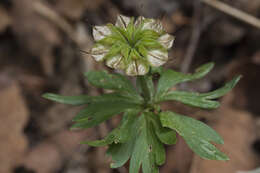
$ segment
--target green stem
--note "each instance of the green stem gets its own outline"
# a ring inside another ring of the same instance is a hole
[[[145,75],[143,76],[138,76],[138,78],[140,85],[142,93],[143,93],[144,99],[147,105],[151,104],[152,100],[153,100],[154,88],[152,78],[153,77],[149,75]]]

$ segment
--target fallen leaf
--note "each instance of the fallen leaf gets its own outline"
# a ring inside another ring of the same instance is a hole
[[[0,170],[1,173],[11,173],[15,166],[16,166],[22,161],[25,151],[27,148],[27,141],[26,137],[23,132],[24,127],[27,122],[29,113],[26,106],[25,102],[21,94],[20,88],[18,84],[14,82],[9,83],[8,86],[5,82],[4,87],[0,81],[0,120],[1,124],[0,129],[0,159],[1,163]]]
[[[7,11],[0,5],[0,33],[4,31],[7,27],[11,25],[12,21],[11,17],[9,16]]]
[[[78,20],[82,15],[86,8],[86,4],[85,0],[57,0],[55,5],[58,12],[59,12],[69,18],[74,20]],[[97,3],[94,1],[90,2],[93,3]]]
[[[57,171],[61,166],[62,162],[62,160],[61,156],[59,152],[59,148],[53,144],[48,142],[43,142],[31,149],[31,151],[27,153],[25,158],[24,161],[24,167],[28,169],[32,170],[38,173],[48,173]]]

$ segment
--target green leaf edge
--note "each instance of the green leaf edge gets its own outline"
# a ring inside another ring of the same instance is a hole
[[[230,160],[229,157],[222,152],[218,150],[214,145],[210,143],[213,142],[220,144],[224,144],[224,142],[221,136],[213,129],[209,126],[202,122],[187,116],[178,114],[174,112],[168,111],[165,112],[161,112],[160,115],[160,119],[162,123],[163,127],[167,127],[173,129],[171,130],[175,130],[180,136],[182,136],[188,145],[190,149],[202,158],[208,160],[215,160],[226,161]],[[202,124],[210,129],[211,129],[211,131],[215,133],[216,137],[218,137],[218,139],[209,139],[208,143],[213,147],[221,154],[223,158],[213,159],[202,156],[191,148],[188,141],[186,141],[187,139],[183,136],[182,132],[181,132],[170,126],[164,123],[164,121],[166,120],[162,119],[162,115],[168,114],[168,113],[172,114],[174,117],[175,115],[184,117],[194,120],[192,121],[196,121],[200,124]]]
[[[42,96],[43,98],[60,103],[65,104],[73,105],[77,106],[78,105],[82,105],[90,103],[92,100],[92,96],[85,95],[73,96],[65,96],[57,94],[51,93],[44,93]]]

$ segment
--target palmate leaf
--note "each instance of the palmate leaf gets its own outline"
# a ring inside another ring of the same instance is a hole
[[[195,119],[172,112],[163,112],[159,114],[162,125],[165,127],[167,127],[177,131],[179,135],[183,137],[186,142],[191,149],[192,150],[201,157],[205,159],[214,160],[229,160],[229,159],[225,154],[221,152],[213,145],[209,142],[214,142],[219,144],[223,144],[224,143],[221,137],[211,128],[205,124]]]
[[[124,115],[121,125],[117,128],[111,132],[108,136],[112,136],[110,134],[112,134],[116,137],[113,138],[113,142],[109,141],[110,142],[111,142],[107,151],[107,154],[112,157],[113,163],[111,163],[111,168],[117,168],[123,166],[129,159],[132,153],[135,142],[136,134],[136,129],[138,128],[137,124],[138,120],[138,115],[139,111],[137,110],[128,110]]]
[[[207,99],[215,99],[225,95],[226,94],[234,88],[241,78],[242,76],[240,75],[235,77],[230,81],[231,82],[226,83],[223,87],[211,92],[207,93],[205,93],[201,94],[201,97],[203,97]]]
[[[219,102],[211,100],[211,99],[215,99],[220,97],[224,95],[232,89],[233,89],[238,82],[240,80],[241,76],[237,76],[229,82],[224,85],[223,87],[211,92],[207,93],[201,93],[203,94],[198,93],[181,91],[171,91],[159,98],[159,102],[164,101],[172,100],[179,101],[190,106],[192,106],[209,109],[217,108],[220,104]]]
[[[168,69],[168,70],[163,71],[159,80],[158,83],[156,96],[157,98],[161,97],[172,87],[177,84],[184,82],[186,82],[198,79],[203,77],[210,72],[213,67],[214,67],[214,63],[209,63],[205,64],[195,70],[195,73],[191,74],[185,74]]]
[[[132,100],[127,97],[121,95],[116,93],[112,93],[112,94],[103,95],[101,96],[90,104],[86,108],[82,110],[74,117],[73,121],[77,122],[70,128],[87,128],[95,126],[112,117],[113,116],[125,111],[128,109],[140,109],[140,104],[136,103],[132,98]]]
[[[114,162],[110,164],[111,169],[112,168],[118,168],[122,166],[128,161],[131,156],[135,142],[135,140],[130,140],[124,143],[119,143],[117,144],[113,143],[109,145],[109,147],[107,151],[107,155],[111,156],[113,161]]]
[[[91,71],[84,74],[86,76],[89,83],[99,88],[109,89],[117,91],[128,91],[132,93],[136,93],[134,88],[131,83],[125,76],[118,74],[111,74],[106,71]]]
[[[148,114],[150,114],[149,119],[150,123],[152,124],[156,134],[159,140],[164,144],[171,145],[176,144],[177,141],[176,132],[168,128],[163,127],[158,116],[158,115],[155,114],[151,112]]]
[[[88,81],[93,85],[100,88],[109,89],[120,92],[128,96],[129,97],[139,100],[143,100],[142,99],[138,94],[136,90],[129,80],[124,76],[120,74],[110,74],[105,71],[92,71],[85,73],[85,77],[86,76]]]
[[[91,146],[97,147],[104,146],[114,143],[116,144],[125,142],[131,138],[133,134],[131,133],[132,131],[130,130],[132,127],[135,120],[136,118],[137,120],[137,116],[140,110],[136,109],[130,109],[126,111],[125,111],[124,115],[119,126],[113,130],[103,139],[102,140],[90,141],[80,142],[83,144],[87,144]]]
[[[131,157],[130,162],[130,167],[129,172],[132,173],[138,173],[141,166],[142,164],[142,169],[143,173],[157,173],[158,171],[158,165],[162,165],[165,161],[165,150],[162,143],[159,141],[154,131],[153,126],[149,122],[148,115],[143,114],[143,115],[139,117],[138,124],[137,134],[135,143]]]
[[[134,136],[126,142],[121,144],[115,144],[109,145],[108,155],[111,155],[114,162],[111,166],[113,168],[119,167],[123,165],[130,158],[130,164],[129,173],[138,173],[142,166],[143,173],[158,173],[158,166],[163,164],[165,161],[165,150],[162,143],[159,139],[156,134],[155,129],[150,121],[151,121],[151,114],[146,114],[146,113],[136,118],[131,129],[132,133]]]

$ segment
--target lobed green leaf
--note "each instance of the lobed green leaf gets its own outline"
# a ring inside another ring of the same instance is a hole
[[[170,70],[167,70],[163,71],[159,80],[158,83],[156,97],[158,98],[162,96],[172,87],[177,84],[194,80],[201,78],[210,72],[214,65],[214,63],[209,63],[205,64],[195,70],[195,73],[191,74],[185,74],[168,69]]]
[[[123,166],[129,159],[132,153],[133,148],[135,143],[135,140],[129,140],[128,142],[124,143],[120,143],[116,144],[114,143],[110,145],[107,151],[107,155],[111,156],[113,161],[110,166],[112,168],[117,168]]]
[[[129,172],[132,173],[138,173],[141,166],[142,164],[142,169],[143,173],[158,173],[158,165],[162,165],[165,161],[165,150],[162,143],[160,142],[155,133],[154,129],[152,125],[149,121],[148,115],[143,114],[143,115],[139,117],[138,123],[138,128],[136,132],[136,139],[135,144],[130,161],[130,165]]]
[[[110,144],[108,150],[107,149],[107,154],[111,156],[113,161],[114,162],[110,165],[112,169],[113,168],[117,168],[120,167],[126,163],[128,161],[132,154],[135,146],[136,134],[136,129],[138,129],[138,127],[139,117],[136,117],[136,115],[134,115],[134,112],[129,112],[128,116],[130,116],[127,118],[131,118],[131,124],[129,124],[128,128],[128,132],[124,132],[129,135],[128,141],[127,139],[124,143],[114,143]],[[134,116],[132,116],[133,114]]]
[[[105,71],[92,71],[85,73],[85,75],[90,83],[95,86],[101,88],[114,90],[123,93],[129,97],[133,98],[137,100],[142,100],[142,99],[138,94],[136,90],[129,80],[124,76],[120,74],[110,74]]]
[[[113,163],[111,165],[112,168],[116,168],[122,166],[130,157],[130,164],[129,173],[139,173],[141,166],[143,173],[158,173],[159,169],[158,170],[158,165],[162,165],[165,161],[165,150],[162,143],[158,138],[155,131],[154,127],[152,123],[150,123],[150,115],[145,113],[138,117],[134,118],[133,125],[127,132],[133,134],[131,138],[124,143],[113,144],[109,145],[109,149],[108,149],[107,153],[112,156]]]
[[[128,109],[140,109],[140,105],[134,102],[135,100],[131,101],[129,98],[114,94],[110,94],[110,95],[101,96],[98,101],[92,103],[86,108],[82,110],[74,117],[73,121],[77,122],[70,128],[87,128],[95,126],[108,119],[115,115],[116,115],[127,110]]]
[[[132,135],[130,128],[131,129],[133,125],[136,118],[137,118],[138,112],[141,110],[135,109],[134,110],[130,110],[126,111],[123,117],[119,126],[109,133],[105,138],[101,140],[91,141],[85,141],[80,143],[85,144],[87,144],[91,146],[97,147],[104,146],[114,143],[116,144],[119,143],[123,143],[132,138],[133,133]]]
[[[172,91],[162,97],[161,99],[160,97],[160,101],[165,101],[172,100],[179,101],[187,105],[197,107],[208,109],[212,109],[216,108],[220,105],[219,102],[210,100],[208,100],[204,97],[201,97],[199,93],[193,93],[181,91]]]
[[[232,80],[227,83],[222,87],[214,91],[207,93],[199,94],[202,96],[200,97],[205,97],[207,99],[215,99],[220,97],[224,95],[230,91],[234,88],[241,78],[242,76],[241,75],[234,77]]]
[[[162,125],[165,127],[167,127],[177,131],[178,132],[180,136],[182,136],[190,148],[197,154],[201,157],[205,159],[214,160],[229,160],[229,159],[225,154],[221,152],[213,145],[209,142],[214,142],[219,144],[223,144],[224,143],[221,137],[211,128],[205,124],[195,119],[172,112],[163,112],[159,114]]]
[[[159,140],[164,144],[171,145],[176,144],[177,141],[176,132],[171,129],[163,127],[158,116],[151,112],[150,111],[150,116],[148,117],[151,124],[152,124],[156,134]]]
[[[172,100],[179,101],[190,106],[193,106],[208,109],[212,109],[216,108],[220,105],[219,102],[211,100],[211,99],[215,99],[220,97],[224,95],[228,92],[233,88],[234,88],[238,81],[240,80],[241,76],[238,76],[236,77],[226,84],[221,88],[211,92],[207,93],[203,93],[203,94],[191,92],[179,91],[171,91],[159,98],[159,102],[162,101]]]
[[[74,105],[80,105],[87,104],[91,102],[93,97],[91,96],[86,95],[72,96],[64,96],[56,94],[50,93],[46,93],[42,95],[43,98],[53,101],[60,103]]]

